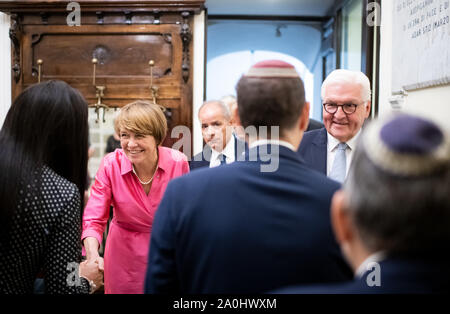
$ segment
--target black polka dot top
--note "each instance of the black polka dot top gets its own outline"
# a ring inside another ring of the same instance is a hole
[[[44,278],[46,293],[61,294],[89,293],[89,285],[85,278],[78,278],[78,264],[81,260],[81,244],[80,240],[81,208],[80,194],[76,185],[58,175],[48,167],[43,167],[41,189],[37,188],[36,182],[27,183],[20,191],[20,196],[15,215],[12,220],[9,243],[0,245],[0,293],[7,293],[20,294],[33,293],[35,278],[41,274]]]

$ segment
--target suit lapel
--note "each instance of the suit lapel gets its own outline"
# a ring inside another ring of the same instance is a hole
[[[314,164],[316,169],[326,175],[327,155],[327,132],[325,128],[323,128],[317,135],[313,141],[312,142],[311,151],[311,155],[315,159],[310,161]]]
[[[206,144],[204,147],[202,154],[202,158],[201,165],[203,166],[207,166],[209,167],[210,162],[212,154],[212,150],[209,145]]]

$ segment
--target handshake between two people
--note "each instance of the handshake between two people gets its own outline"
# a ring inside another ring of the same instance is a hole
[[[103,287],[104,273],[104,262],[103,258],[99,256],[98,251],[99,244],[96,238],[89,237],[84,240],[84,246],[86,250],[86,260],[80,264],[80,277],[83,277],[89,281],[90,285],[90,293],[93,293],[102,287]]]
[[[80,263],[79,272],[80,277],[82,277],[88,280],[90,285],[90,292],[91,294],[103,287],[104,281],[103,283],[104,277],[104,263],[103,258],[100,256],[94,259],[88,259]]]

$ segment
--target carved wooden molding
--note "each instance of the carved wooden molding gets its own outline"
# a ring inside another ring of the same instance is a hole
[[[13,58],[13,62],[12,69],[15,82],[18,83],[20,79],[21,74],[20,57],[20,41],[22,33],[21,24],[20,26],[19,16],[16,14],[11,14],[11,27],[9,31],[9,36],[12,42],[14,47]]]
[[[192,33],[189,26],[188,20],[189,14],[190,16],[189,12],[184,12],[183,11],[182,16],[184,20],[182,25],[181,26],[181,30],[180,34],[182,41],[183,46],[182,65],[182,75],[184,82],[187,82],[189,78],[190,65],[189,58],[189,46],[192,39]]]
[[[40,12],[40,13],[42,24],[46,25],[48,24],[48,20],[49,14],[46,12]]]
[[[99,11],[106,12],[122,12],[124,11],[137,12],[158,10],[160,12],[166,12],[195,11],[199,11],[203,9],[205,0],[105,0],[101,1],[85,0],[77,0],[76,2],[80,4],[81,10],[85,10],[87,12],[95,12]],[[68,2],[67,0],[54,0],[50,1],[38,0],[2,0],[0,3],[0,11],[17,13],[22,12],[46,11],[47,12],[67,12],[66,9]]]
[[[97,24],[103,24],[104,22],[104,16],[103,12],[100,11],[96,11],[95,13],[97,17]]]
[[[193,36],[193,15],[204,9],[204,0],[103,0],[75,0],[81,6],[81,26],[71,27],[67,22],[68,13],[67,4],[71,1],[63,0],[0,0],[0,10],[11,15],[12,69],[12,98],[16,97],[27,87],[37,82],[38,60],[42,60],[41,77],[43,81],[54,79],[62,80],[79,90],[91,105],[97,101],[92,81],[92,57],[98,60],[96,71],[96,83],[106,87],[106,91],[101,101],[111,107],[121,107],[135,100],[144,99],[152,100],[148,89],[150,82],[148,64],[149,60],[155,60],[153,72],[155,83],[158,87],[158,103],[166,108],[169,131],[176,125],[185,125],[192,130],[192,62],[190,54]],[[177,140],[167,137],[162,144],[171,147]]]
[[[133,24],[132,23],[132,12],[128,10],[124,12],[126,20],[126,24],[129,25]]]

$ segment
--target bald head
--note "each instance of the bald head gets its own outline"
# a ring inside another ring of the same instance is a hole
[[[232,133],[231,124],[231,115],[227,106],[221,101],[214,100],[205,102],[199,109],[198,117],[201,124],[202,134],[204,141],[213,149],[220,152],[224,149],[230,138]]]
[[[230,110],[226,104],[223,101],[219,100],[210,100],[212,101],[207,101],[202,104],[199,109],[199,117],[200,115],[202,110],[206,108],[210,108],[215,107],[219,108],[221,110],[222,114],[226,119],[230,120],[231,118],[231,114]]]

